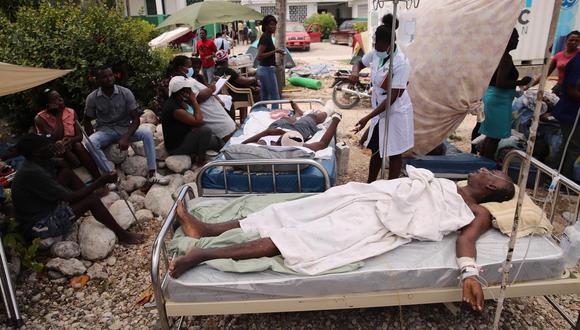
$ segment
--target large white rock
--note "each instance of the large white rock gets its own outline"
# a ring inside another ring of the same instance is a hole
[[[184,183],[189,183],[194,182],[196,178],[194,172],[190,170],[188,170],[184,172],[183,177]]]
[[[120,197],[117,193],[113,192],[109,192],[107,195],[101,198],[102,203],[104,204],[106,208],[109,208],[112,204],[120,199]]]
[[[139,141],[131,143],[131,150],[133,150],[135,154],[141,156],[146,157],[146,155],[144,145],[142,141]]]
[[[51,254],[56,257],[66,259],[76,258],[81,255],[80,246],[76,242],[70,241],[62,241],[56,243],[52,245],[51,250]]]
[[[70,259],[55,258],[48,261],[45,267],[50,270],[56,270],[65,275],[70,276],[74,276],[83,274],[86,272],[86,268],[82,262],[77,259],[72,258]]]
[[[165,187],[158,185],[153,185],[151,189],[148,192],[145,198],[145,207],[151,211],[155,214],[164,217],[166,217],[174,202],[172,195],[170,190]]]
[[[140,223],[144,223],[150,221],[154,217],[153,213],[149,210],[145,209],[143,209],[136,212],[137,221]]]
[[[127,229],[135,222],[135,218],[133,216],[131,212],[132,208],[134,210],[131,202],[127,202],[127,203],[123,200],[119,200],[114,203],[109,209],[109,211],[113,216],[117,222],[123,229]],[[126,205],[129,204],[129,206]]]
[[[81,255],[88,260],[98,260],[107,257],[114,247],[117,239],[113,231],[112,231],[97,221],[91,216],[83,220],[79,229],[79,242],[81,249]]]
[[[179,188],[185,184],[183,176],[179,174],[174,174],[167,176],[170,180],[169,184],[168,184],[167,188],[173,193],[179,190]]]
[[[127,151],[121,151],[119,148],[117,143],[114,143],[105,149],[104,152],[108,160],[109,160],[115,164],[121,164],[127,157]]]
[[[148,173],[147,161],[145,157],[141,156],[135,156],[126,159],[121,165],[122,170],[128,175],[139,176],[146,177]]]
[[[140,118],[141,119],[141,123],[146,123],[150,124],[157,125],[158,121],[157,115],[151,110],[147,109],[146,108]]]
[[[176,173],[181,173],[185,171],[190,169],[191,165],[191,157],[188,155],[172,155],[174,156],[170,156],[165,159],[166,166],[172,171]]]
[[[145,124],[141,124],[139,128],[141,128],[149,130],[153,136],[155,135],[156,131],[156,125],[147,123],[143,123]]]
[[[134,210],[138,211],[144,208],[145,198],[144,196],[135,194],[131,194],[128,200],[133,206]]]
[[[142,187],[146,184],[147,179],[145,177],[139,176],[128,175],[120,184],[120,188],[130,193]]]
[[[158,144],[155,149],[156,153],[156,159],[162,161],[164,161],[169,155],[166,149],[165,148],[164,142],[162,142]]]

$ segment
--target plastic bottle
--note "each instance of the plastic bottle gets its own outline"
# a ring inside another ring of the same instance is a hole
[[[575,225],[571,225],[565,228],[560,241],[560,246],[562,249],[564,254],[565,268],[574,268],[577,262],[580,257],[580,221],[576,221]]]

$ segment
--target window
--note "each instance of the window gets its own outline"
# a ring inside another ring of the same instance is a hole
[[[295,22],[304,22],[307,16],[307,5],[293,5],[289,6],[289,13],[290,21]]]
[[[146,0],[146,11],[147,15],[157,15],[156,1],[154,0]]]
[[[367,18],[368,16],[368,5],[364,4],[366,5],[358,5],[358,18]]]
[[[264,15],[274,15],[275,13],[275,6],[261,6],[260,8],[260,12]]]

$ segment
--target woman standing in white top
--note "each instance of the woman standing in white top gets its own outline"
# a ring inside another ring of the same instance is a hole
[[[363,129],[370,119],[369,131],[364,146],[372,150],[369,167],[368,183],[376,180],[381,167],[384,154],[389,158],[389,172],[388,179],[394,179],[400,176],[402,164],[402,154],[414,146],[413,110],[410,98],[406,89],[411,69],[409,61],[397,45],[393,53],[393,73],[391,106],[388,114],[386,112],[386,103],[388,99],[388,90],[389,50],[391,42],[391,29],[393,22],[393,18],[390,14],[384,16],[382,20],[383,24],[376,29],[374,49],[366,54],[361,60],[354,65],[350,79],[355,84],[359,78],[359,71],[366,67],[370,67],[373,87],[372,94],[372,105],[374,109],[371,113],[361,119],[354,128],[355,133]],[[387,146],[384,146],[385,118],[388,115]]]

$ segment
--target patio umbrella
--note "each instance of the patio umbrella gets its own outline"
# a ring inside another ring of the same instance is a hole
[[[74,70],[67,70],[49,69],[14,65],[0,62],[0,96],[7,95],[28,89],[45,83],[67,74]]]
[[[156,28],[161,28],[174,25],[189,25],[193,30],[206,24],[221,23],[227,23],[239,20],[258,20],[262,19],[264,15],[248,7],[235,3],[223,1],[205,1],[192,4],[172,14]]]

